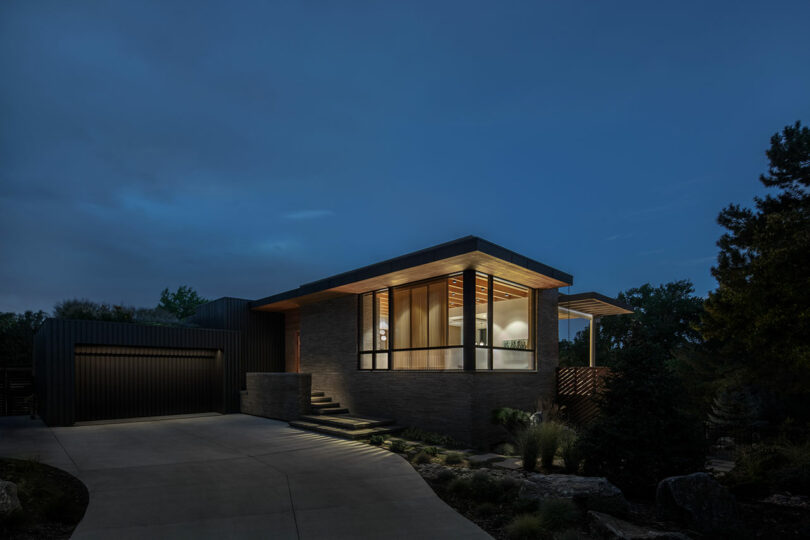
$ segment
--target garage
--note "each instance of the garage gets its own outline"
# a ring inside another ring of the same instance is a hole
[[[221,387],[222,354],[219,350],[89,345],[75,345],[76,421],[83,421],[168,415],[222,411]]]

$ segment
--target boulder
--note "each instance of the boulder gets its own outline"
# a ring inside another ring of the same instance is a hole
[[[593,511],[588,511],[588,523],[594,533],[603,538],[614,540],[689,540],[688,536],[682,533],[676,532],[655,530],[647,527],[643,527],[620,519],[604,513]]]
[[[659,483],[656,492],[656,509],[659,519],[676,521],[691,529],[706,535],[727,535],[742,529],[742,523],[740,519],[740,511],[736,501],[729,491],[706,473],[694,473],[689,475],[666,478]]]
[[[554,498],[569,499],[583,506],[588,510],[595,510],[620,515],[626,514],[629,509],[629,504],[619,489],[603,477],[588,477],[560,474],[533,474],[523,481],[519,495],[523,498],[540,500],[548,498]]]
[[[22,509],[18,496],[16,484],[12,483],[12,482],[0,480],[0,517],[4,517]]]

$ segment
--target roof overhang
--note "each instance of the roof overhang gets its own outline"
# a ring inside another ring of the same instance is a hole
[[[616,299],[594,292],[588,292],[571,295],[560,294],[559,299],[559,319],[588,318],[634,313],[632,307]]]
[[[251,309],[271,311],[284,311],[304,305],[350,294],[357,294],[388,287],[396,286],[438,276],[472,269],[537,289],[549,289],[567,286],[573,283],[573,276],[476,237],[470,236],[455,241],[439,245],[300,286],[296,289],[251,302]]]

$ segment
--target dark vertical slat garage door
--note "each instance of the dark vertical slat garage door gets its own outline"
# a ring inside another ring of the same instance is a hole
[[[76,375],[76,421],[82,421],[167,415],[220,411],[222,407],[222,356],[220,351],[215,350],[76,345],[75,349]]]

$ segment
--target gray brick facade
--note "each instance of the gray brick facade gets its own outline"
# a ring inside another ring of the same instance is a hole
[[[505,406],[535,411],[539,399],[554,397],[556,387],[556,368],[558,364],[558,344],[557,289],[537,290],[537,370],[532,372],[470,372],[362,371],[358,369],[357,341],[358,331],[357,297],[353,295],[303,306],[300,311],[301,357],[301,372],[312,374],[312,389],[325,392],[355,414],[393,418],[399,425],[413,426],[451,436],[464,443],[483,447],[504,438],[501,429],[490,423],[492,409]]]

